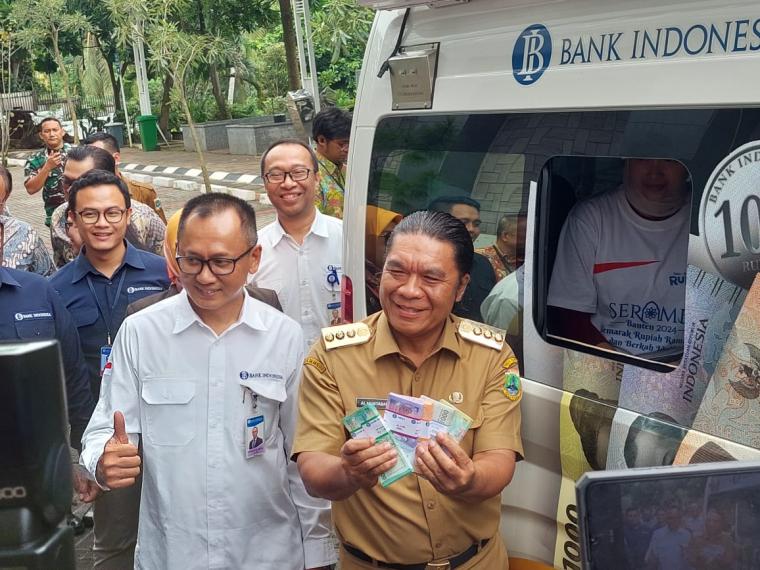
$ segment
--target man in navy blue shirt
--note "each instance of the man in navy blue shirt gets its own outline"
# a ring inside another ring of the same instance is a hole
[[[69,191],[69,207],[83,244],[80,254],[49,279],[72,315],[77,326],[94,396],[99,397],[101,377],[115,336],[124,319],[129,304],[143,297],[165,290],[170,285],[164,257],[137,249],[124,239],[131,214],[130,195],[124,182],[113,173],[101,170],[91,170],[75,181]],[[94,566],[100,570],[134,567],[134,549],[136,542],[136,522],[139,509],[140,484],[128,488],[111,491],[99,497],[94,507]],[[89,491],[79,488],[80,493],[88,496]]]
[[[74,222],[83,242],[83,248],[79,255],[50,278],[76,323],[89,373],[93,393],[96,399],[99,395],[101,374],[110,350],[110,346],[126,314],[127,306],[138,299],[167,289],[170,284],[164,258],[136,248],[124,240],[131,210],[130,198],[126,185],[115,175],[106,171],[94,170],[87,173],[72,184],[69,193],[69,206],[74,215]]]
[[[29,272],[0,267],[0,341],[56,339],[60,345],[63,362],[69,421],[71,428],[71,444],[81,451],[81,437],[94,408],[95,404],[91,391],[75,325],[70,315],[48,281],[42,276]]]

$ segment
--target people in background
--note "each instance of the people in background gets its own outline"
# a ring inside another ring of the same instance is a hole
[[[7,168],[0,166],[0,255],[1,265],[9,268],[32,272],[44,276],[50,275],[55,269],[50,253],[36,230],[28,223],[10,215],[5,207],[12,190],[12,177],[10,172]]]
[[[482,248],[477,248],[476,252],[486,257],[492,266],[498,282],[524,264],[525,248],[525,238],[527,222],[526,214],[505,214],[500,219],[497,226],[496,238],[492,245]]]
[[[483,318],[480,309],[483,302],[496,283],[496,276],[492,267],[487,258],[479,253],[475,253],[470,271],[470,281],[461,299],[456,303],[453,313],[459,316],[481,322]],[[428,210],[447,212],[462,222],[465,226],[473,242],[477,239],[481,232],[480,203],[472,198],[465,196],[439,197],[429,205]]]
[[[322,213],[342,219],[346,190],[346,165],[348,154],[351,125],[351,115],[347,112],[336,107],[329,107],[319,112],[314,118],[312,125],[312,137],[316,144],[316,152],[319,165],[319,182],[318,191],[315,197],[315,204]]]
[[[148,184],[144,184],[130,178],[123,176],[119,169],[121,161],[120,146],[116,138],[111,134],[104,132],[95,132],[87,137],[82,144],[95,146],[104,150],[113,156],[116,165],[116,169],[115,173],[124,180],[127,185],[130,195],[133,200],[144,204],[150,207],[161,219],[165,224],[167,220],[161,203],[153,186]]]
[[[45,223],[49,228],[51,224],[51,216],[56,207],[66,201],[62,182],[63,170],[68,151],[72,148],[69,144],[64,142],[65,132],[60,121],[54,117],[46,117],[38,125],[39,136],[43,144],[43,148],[29,156],[25,164],[24,171],[25,180],[24,185],[29,194],[35,194],[42,190],[43,202],[46,216]]]
[[[285,139],[272,144],[262,156],[261,170],[268,196],[277,213],[276,220],[262,229],[259,236],[262,250],[261,262],[251,281],[254,285],[275,290],[286,314],[301,324],[307,348],[316,340],[322,327],[340,323],[343,229],[342,221],[319,211],[314,205],[318,182],[316,157],[310,147],[299,140]]]
[[[579,203],[571,210],[561,232],[548,295],[550,333],[603,348],[641,356],[649,354],[651,358],[679,359],[683,345],[685,282],[690,213],[689,208],[690,184],[686,168],[679,161],[631,158],[624,162],[624,180],[621,187]],[[644,324],[646,333],[661,324],[667,329],[663,334],[638,335]]]
[[[138,249],[162,255],[165,230],[165,225],[156,213],[148,206],[140,202],[131,202],[129,222],[126,229],[125,239]],[[77,245],[81,245],[81,237],[76,234],[76,225],[67,201],[56,208],[52,216],[51,238],[56,266],[61,267],[76,257],[78,253]],[[86,173],[94,169],[107,171],[116,175],[116,163],[113,155],[95,145],[71,148],[64,171],[63,184],[67,193],[71,185]]]

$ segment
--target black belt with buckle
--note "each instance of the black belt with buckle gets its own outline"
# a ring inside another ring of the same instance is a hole
[[[485,539],[471,545],[468,549],[458,554],[447,560],[438,562],[411,564],[405,564],[387,563],[380,561],[374,559],[357,548],[344,543],[343,546],[347,552],[356,558],[374,565],[380,568],[386,568],[396,570],[425,570],[430,567],[437,567],[454,569],[466,563],[488,544],[490,539]]]

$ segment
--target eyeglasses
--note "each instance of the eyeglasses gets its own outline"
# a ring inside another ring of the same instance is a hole
[[[207,265],[212,274],[218,276],[222,276],[230,274],[235,271],[236,263],[250,253],[255,246],[251,246],[239,256],[235,258],[226,258],[218,257],[207,259],[203,259],[193,256],[176,256],[176,260],[180,270],[184,273],[190,275],[198,275],[203,271],[203,267]]]
[[[291,180],[295,182],[302,181],[307,179],[312,170],[304,167],[298,167],[288,172],[278,171],[271,171],[265,174],[264,177],[268,183],[280,183],[284,182],[287,176],[290,176]]]
[[[73,183],[77,180],[73,179],[72,179],[64,175],[61,180],[64,191],[68,191]]]
[[[127,209],[114,208],[107,209],[103,212],[93,209],[86,209],[75,213],[82,219],[85,224],[92,225],[98,222],[101,216],[101,214],[108,223],[117,223],[121,221]]]

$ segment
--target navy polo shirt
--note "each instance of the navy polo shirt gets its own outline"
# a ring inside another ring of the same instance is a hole
[[[110,279],[95,269],[85,256],[84,248],[76,258],[64,266],[49,279],[72,315],[78,329],[82,348],[89,373],[90,384],[94,395],[98,398],[100,389],[100,350],[108,344],[109,331],[111,345],[126,314],[127,306],[134,301],[167,289],[169,282],[165,259],[152,253],[137,249],[126,241],[126,252],[121,265]]]
[[[0,267],[0,340],[6,341],[56,339],[60,345],[64,368],[69,420],[72,427],[72,444],[78,448],[81,435],[89,420],[95,405],[80,345],[76,327],[71,316],[49,282],[42,276],[33,273]]]

